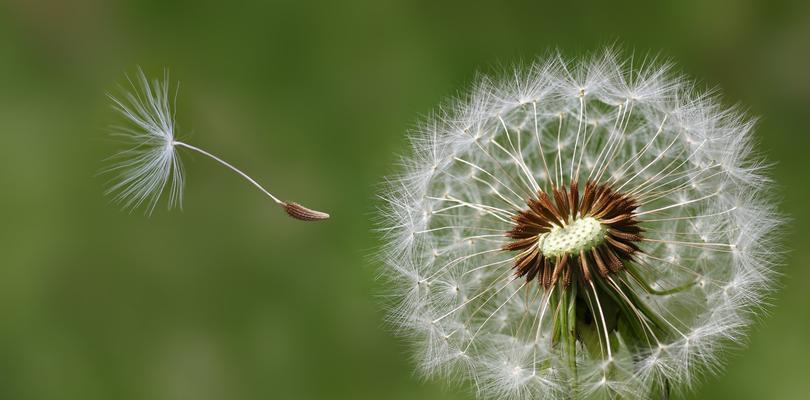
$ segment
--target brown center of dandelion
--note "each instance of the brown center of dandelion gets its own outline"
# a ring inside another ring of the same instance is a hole
[[[589,283],[594,272],[604,277],[622,270],[624,260],[631,260],[634,253],[640,250],[635,243],[640,241],[642,229],[633,215],[638,205],[633,197],[612,190],[609,186],[588,181],[580,198],[577,182],[573,182],[569,188],[553,188],[551,199],[545,192],[539,191],[537,197],[527,201],[528,208],[513,216],[516,226],[505,235],[513,240],[502,248],[507,251],[520,251],[515,258],[514,270],[518,277],[525,277],[527,281],[537,280],[546,289],[560,281],[567,287],[575,275],[581,282]]]

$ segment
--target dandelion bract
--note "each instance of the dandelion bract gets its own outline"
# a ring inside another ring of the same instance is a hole
[[[413,155],[404,160],[404,172],[388,181],[381,221],[385,243],[380,255],[396,301],[390,318],[403,334],[414,340],[418,362],[425,375],[473,382],[481,398],[661,398],[688,388],[702,375],[719,369],[724,346],[740,342],[745,328],[761,308],[779,258],[777,249],[780,223],[762,161],[754,155],[751,134],[754,122],[737,109],[723,106],[715,95],[699,92],[691,81],[671,72],[671,65],[650,60],[621,62],[615,52],[609,51],[571,63],[556,55],[498,78],[481,78],[469,94],[442,107],[412,135]]]
[[[282,201],[251,177],[228,162],[203,149],[177,139],[175,128],[175,103],[179,86],[172,92],[167,71],[162,80],[149,81],[140,68],[134,81],[128,78],[130,84],[121,97],[110,95],[115,110],[125,118],[127,124],[113,127],[113,135],[127,143],[129,147],[110,158],[112,165],[102,172],[114,175],[106,193],[126,209],[146,208],[146,214],[151,214],[161,197],[167,192],[169,208],[182,205],[184,178],[184,173],[178,150],[182,148],[204,155],[237,173],[279,205],[292,218],[307,221],[323,220],[329,218],[328,214],[307,208],[297,203]]]

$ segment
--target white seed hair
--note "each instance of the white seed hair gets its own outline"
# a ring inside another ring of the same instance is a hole
[[[387,179],[378,223],[385,241],[379,256],[392,303],[390,322],[415,343],[418,363],[425,376],[472,382],[481,398],[508,399],[557,398],[658,398],[663,390],[689,390],[702,375],[720,370],[723,348],[742,342],[746,326],[760,314],[780,262],[780,229],[784,219],[776,212],[771,180],[764,174],[767,164],[755,155],[752,135],[754,121],[737,108],[723,106],[715,93],[701,93],[691,81],[672,72],[672,65],[652,58],[622,62],[616,51],[609,50],[571,62],[555,54],[499,78],[481,77],[467,95],[444,104],[411,134],[412,155],[403,159],[402,174]],[[639,353],[620,346],[602,358],[577,350],[576,371],[571,368],[558,347],[550,346],[552,311],[543,309],[548,299],[536,283],[515,278],[512,269],[515,254],[501,251],[514,216],[534,192],[589,179],[611,183],[640,200],[636,215],[645,231],[635,263],[652,289],[659,290],[694,282],[687,290],[660,296],[648,295],[636,282],[617,277],[677,333],[669,337],[649,337],[650,349]]]
[[[183,168],[175,144],[175,125],[174,104],[177,92],[170,98],[170,89],[168,71],[164,72],[163,80],[149,81],[139,67],[134,81],[127,77],[132,90],[122,90],[123,94],[121,98],[107,95],[113,102],[113,108],[127,121],[128,125],[113,126],[112,136],[119,138],[130,147],[107,159],[113,164],[101,172],[115,174],[105,194],[111,195],[114,201],[121,204],[123,208],[131,210],[144,206],[147,214],[151,214],[167,186],[169,187],[168,200],[168,207],[182,207],[184,179]]]

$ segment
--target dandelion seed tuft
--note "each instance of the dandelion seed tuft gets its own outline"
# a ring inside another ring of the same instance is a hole
[[[182,207],[184,180],[184,172],[177,148],[183,148],[203,155],[221,164],[244,178],[280,206],[290,217],[307,222],[328,219],[329,214],[307,208],[296,203],[281,201],[253,178],[226,161],[203,149],[176,139],[175,124],[175,108],[179,86],[171,93],[168,71],[164,73],[163,79],[149,81],[139,67],[135,81],[127,77],[130,88],[122,89],[123,95],[119,97],[108,95],[116,111],[123,116],[128,124],[121,126],[114,126],[112,135],[130,146],[108,159],[112,164],[101,172],[113,175],[106,193],[126,209],[133,210],[143,206],[150,215],[168,187],[168,208]]]
[[[390,321],[416,343],[417,359],[425,375],[473,381],[481,398],[515,399],[628,398],[662,398],[689,388],[704,374],[720,371],[723,348],[740,342],[750,321],[760,313],[779,261],[781,216],[777,215],[763,161],[752,155],[752,121],[737,109],[724,107],[716,96],[700,93],[688,79],[671,73],[672,65],[645,58],[641,65],[620,61],[616,52],[610,50],[572,63],[556,55],[501,78],[482,77],[468,95],[445,105],[412,134],[413,155],[404,160],[405,171],[388,181],[380,221],[385,243],[379,255],[395,299]]]

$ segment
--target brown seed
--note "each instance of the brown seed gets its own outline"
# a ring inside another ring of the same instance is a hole
[[[291,217],[298,220],[307,221],[315,221],[324,220],[330,218],[329,214],[308,208],[294,202],[283,203],[283,207],[286,213]]]

